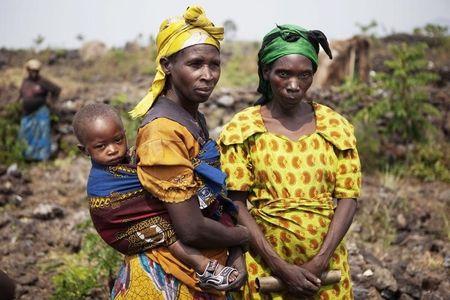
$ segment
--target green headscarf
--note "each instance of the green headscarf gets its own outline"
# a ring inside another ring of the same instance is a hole
[[[331,59],[332,57],[326,36],[320,31],[316,30],[310,31],[296,25],[287,24],[287,25],[278,26],[271,31],[264,37],[261,48],[258,54],[258,65],[259,85],[258,90],[263,96],[263,102],[265,103],[271,100],[271,91],[269,82],[263,78],[263,67],[272,63],[281,57],[292,54],[299,54],[308,58],[312,63],[314,73],[317,69],[318,61],[319,43]],[[257,104],[261,104],[259,100]]]

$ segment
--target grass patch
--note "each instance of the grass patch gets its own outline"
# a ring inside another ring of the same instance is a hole
[[[51,267],[59,270],[57,274],[51,278],[55,289],[51,299],[62,299],[69,300],[84,299],[95,292],[104,295],[109,295],[109,290],[108,283],[117,272],[122,259],[122,255],[104,243],[99,236],[93,229],[92,223],[88,221],[79,226],[79,230],[86,233],[83,239],[82,247],[79,253],[63,257],[63,264],[53,264]]]
[[[13,102],[6,105],[5,106],[0,114],[0,163],[7,165],[15,163],[23,164],[25,161],[23,155],[23,151],[25,150],[26,144],[18,139],[18,134],[20,129],[21,109],[21,103],[17,102]]]

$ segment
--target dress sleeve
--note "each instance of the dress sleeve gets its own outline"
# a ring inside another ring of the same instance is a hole
[[[333,197],[340,199],[345,198],[356,198],[360,196],[361,184],[361,168],[359,156],[356,147],[351,149],[341,150],[337,150],[337,158],[338,160],[337,165],[336,182]]]
[[[244,143],[238,144],[225,145],[222,143],[220,144],[221,152],[221,167],[223,171],[227,174],[227,186],[228,190],[243,191],[249,191],[254,183],[254,175],[251,170],[253,169],[248,151],[246,146],[244,141]]]
[[[198,186],[193,170],[193,165],[191,159],[196,156],[199,150],[199,145],[187,129],[178,123],[164,118],[159,118],[147,124],[139,130],[136,143],[137,165],[137,171],[139,179],[144,188],[163,201],[174,203],[181,202],[189,199],[196,193]]]

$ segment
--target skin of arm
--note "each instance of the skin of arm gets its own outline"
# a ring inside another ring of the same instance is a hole
[[[305,268],[317,276],[320,276],[322,272],[326,271],[331,257],[339,244],[347,232],[353,220],[357,207],[357,199],[347,198],[345,199],[338,199],[337,207],[336,207],[334,215],[323,243],[317,255],[308,262],[301,266]]]
[[[198,206],[198,201],[194,195],[191,199],[178,203],[166,203],[166,207],[170,216],[174,229],[180,241],[185,244],[197,248],[224,248],[236,246],[249,242],[249,232],[244,226],[227,227],[218,222],[203,216]]]
[[[302,290],[291,289],[291,292],[305,295],[314,293],[320,286],[317,281],[323,271],[327,269],[329,261],[335,250],[348,230],[356,213],[357,203],[355,199],[339,199],[334,215],[325,239],[320,250],[316,256],[308,262],[302,265],[299,269],[308,270],[303,276],[309,281]],[[263,259],[274,274],[282,279],[289,286],[295,283],[288,272],[295,271],[294,266],[290,265],[278,256],[278,255],[267,241],[256,223],[248,211],[245,202],[248,196],[246,192],[231,192],[230,197],[239,206],[239,214],[238,219],[240,224],[245,225],[251,233],[250,242],[251,246]]]
[[[237,290],[242,286],[244,285],[247,280],[248,275],[247,272],[245,261],[244,253],[241,247],[234,247],[229,249],[229,254],[227,262],[227,266],[229,266],[233,267],[237,270],[239,274],[235,281],[230,285],[229,290]]]
[[[232,247],[229,251],[229,256],[227,261],[227,265],[235,268],[238,272],[238,276],[226,290],[235,290],[244,285],[247,279],[247,272],[244,257],[240,245],[248,243],[250,236],[247,228],[243,226],[227,227],[218,222],[204,217],[198,207],[198,201],[195,196],[190,199],[180,203],[166,203],[166,207],[171,218],[172,225],[180,241],[184,244],[198,249],[203,248],[225,248]],[[189,216],[189,222],[186,222],[186,216]]]
[[[230,191],[229,196],[239,208],[238,220],[239,224],[243,225],[248,228],[250,235],[250,245],[253,250],[259,254],[270,269],[272,270],[273,274],[283,280],[288,287],[291,293],[299,295],[311,295],[319,289],[320,285],[320,280],[307,270],[294,265],[289,264],[279,257],[273,248],[265,238],[261,230],[249,212],[246,206],[246,200],[248,196],[247,192]]]
[[[42,78],[41,79],[41,83],[47,90],[50,95],[49,96],[48,106],[53,107],[59,96],[61,91],[61,89],[60,87],[49,80]]]
[[[49,91],[50,95],[50,97],[52,100],[56,100],[58,98],[61,91],[61,88],[57,85],[50,81],[46,79],[43,79],[42,82],[45,88]]]

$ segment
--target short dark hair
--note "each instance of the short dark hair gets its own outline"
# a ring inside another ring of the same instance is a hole
[[[102,118],[106,118],[110,117],[116,120],[122,125],[122,121],[118,112],[114,108],[109,105],[102,103],[96,103],[94,104],[89,104],[81,108],[75,115],[73,119],[72,124],[75,135],[80,143],[84,145],[86,141],[85,140],[85,134],[88,128],[90,123],[97,119]]]

